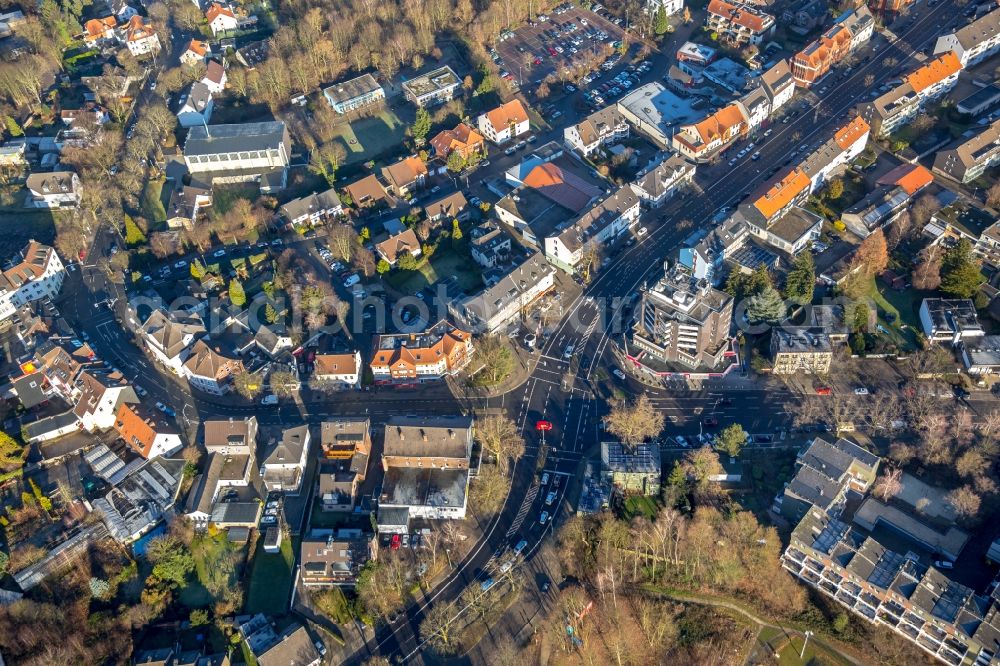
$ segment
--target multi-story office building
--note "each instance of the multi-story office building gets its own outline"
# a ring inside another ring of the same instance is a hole
[[[358,77],[329,86],[323,90],[324,96],[333,109],[339,114],[346,114],[352,111],[382,102],[385,98],[384,90],[371,74],[364,74]]]

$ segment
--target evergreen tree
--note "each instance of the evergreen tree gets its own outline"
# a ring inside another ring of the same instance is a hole
[[[772,286],[771,276],[766,266],[762,265],[752,273],[746,273],[739,270],[733,270],[728,277],[724,290],[734,297],[734,301],[738,302],[761,293],[767,287]]]
[[[423,108],[418,108],[416,114],[415,120],[411,128],[411,132],[417,146],[424,144],[431,127],[431,118],[429,113]]]
[[[751,323],[775,323],[783,319],[786,314],[785,305],[779,293],[772,286],[768,285],[759,293],[749,298],[746,314]]]
[[[455,173],[461,172],[466,167],[466,161],[457,150],[454,150],[449,153],[446,164],[448,170]]]
[[[278,318],[278,314],[272,304],[267,303],[265,307],[264,316],[267,323],[272,324],[276,322]]]
[[[126,214],[124,217],[125,237],[125,241],[128,246],[132,247],[143,244],[147,241],[146,236],[132,217]]]
[[[463,236],[458,219],[453,219],[452,228],[452,237],[453,241],[460,241],[463,237]]]
[[[5,116],[5,125],[7,130],[11,137],[18,137],[23,136],[23,130],[14,118],[10,116]]]
[[[654,18],[653,29],[656,35],[662,35],[669,31],[669,24],[665,10],[662,4],[660,4],[656,12]]]
[[[384,259],[380,259],[376,267],[376,271],[381,275],[388,273],[391,269],[391,265]]]
[[[369,240],[370,240],[371,236],[369,228],[367,226],[363,226],[359,234],[359,240],[362,245]]]
[[[811,251],[803,251],[796,256],[786,277],[785,286],[785,297],[803,305],[812,301],[815,282],[815,266]]]
[[[246,295],[242,284],[234,277],[229,284],[229,298],[232,304],[237,307],[242,307],[246,302]]]
[[[195,279],[200,281],[204,278],[206,274],[206,270],[199,260],[200,259],[195,258],[191,263],[189,268],[191,276]]]
[[[942,263],[940,291],[961,298],[971,298],[978,290],[985,280],[973,255],[971,243],[964,238],[945,253]]]

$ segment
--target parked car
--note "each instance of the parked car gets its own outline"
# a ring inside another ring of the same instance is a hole
[[[549,517],[549,513],[547,511],[543,511],[540,515],[539,520],[540,524],[545,525],[548,521]]]
[[[869,394],[869,390],[865,387],[856,387],[853,392],[857,395],[867,395]]]
[[[527,546],[527,541],[522,539],[522,540],[518,542],[514,549],[514,552],[520,555]]]
[[[541,485],[546,485],[549,483],[550,477],[549,473],[545,472],[547,473],[543,473],[541,480]]]
[[[612,371],[613,375],[620,379],[624,381],[626,379],[626,375],[625,374],[622,370],[618,368],[614,368]]]
[[[547,495],[545,499],[545,506],[551,506],[553,502],[554,502],[558,495],[557,491],[550,491]]]
[[[343,283],[345,288],[349,288],[356,284],[360,282],[360,276],[356,273],[355,273],[348,276]]]

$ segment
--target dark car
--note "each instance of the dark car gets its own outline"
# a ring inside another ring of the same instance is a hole
[[[706,417],[703,421],[703,426],[711,427],[718,426],[719,423],[717,418],[711,417]]]

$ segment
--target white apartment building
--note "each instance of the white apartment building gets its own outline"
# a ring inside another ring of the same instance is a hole
[[[680,13],[684,7],[684,0],[646,0],[645,9],[649,14],[656,14],[659,10],[662,7],[667,16],[669,16]]]
[[[34,173],[28,176],[25,183],[29,195],[26,199],[25,206],[31,208],[58,209],[78,208],[82,198],[82,187],[80,179],[76,173],[69,171],[55,171],[51,172]]]
[[[936,54],[954,52],[960,61],[963,68],[967,68],[976,64],[1000,50],[1000,8],[991,12],[953,32],[939,36],[936,42],[934,52]]]
[[[569,148],[578,152],[584,156],[588,156],[597,150],[600,146],[614,144],[628,138],[630,131],[629,123],[615,104],[594,112],[579,122],[564,129],[564,144]]]
[[[477,125],[479,130],[485,138],[498,145],[503,144],[530,131],[529,119],[526,111],[520,100],[515,99],[477,117]]]
[[[0,321],[6,320],[15,314],[16,310],[27,303],[46,297],[56,299],[66,275],[65,269],[58,255],[54,249],[31,240],[11,268],[4,270],[0,279]]]
[[[313,375],[316,380],[338,384],[348,387],[357,387],[360,381],[361,373],[361,356],[357,350],[352,353],[340,354],[318,354],[314,360],[314,371]]]
[[[178,376],[183,374],[183,366],[196,339],[207,332],[200,319],[184,317],[181,313],[168,314],[162,310],[154,310],[142,325],[141,330],[146,347],[153,359]]]
[[[543,245],[546,258],[552,263],[566,272],[573,273],[583,257],[592,244],[602,245],[611,242],[638,222],[640,211],[640,199],[630,186],[624,186],[579,217],[557,227],[558,234],[545,237]]]
[[[495,284],[474,295],[459,301],[454,301],[449,304],[449,310],[453,317],[467,329],[480,334],[490,334],[500,332],[508,325],[518,320],[522,313],[538,298],[554,286],[555,270],[540,253],[535,253],[520,265],[514,268]]]

